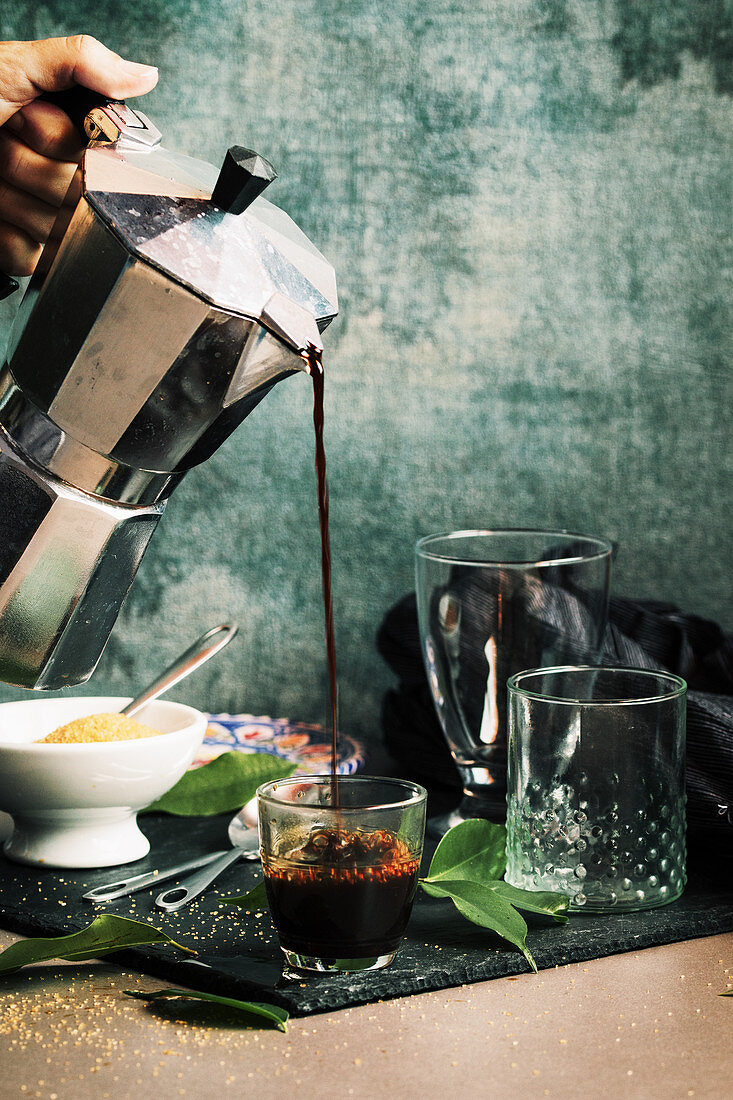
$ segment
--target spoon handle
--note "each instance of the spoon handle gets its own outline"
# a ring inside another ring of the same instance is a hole
[[[147,703],[165,692],[214,655],[232,640],[237,633],[238,627],[236,623],[228,623],[212,628],[203,635],[180,656],[141,693],[122,709],[121,713],[129,717],[136,713]]]
[[[111,901],[165,881],[190,871],[196,870],[206,866],[222,856],[225,852],[216,852],[173,867],[140,874],[127,879],[119,880],[95,888],[82,895],[82,899],[96,902]]]
[[[229,866],[243,856],[242,849],[234,848],[179,884],[164,891],[155,898],[155,905],[167,912],[173,912],[187,904],[201,893]]]

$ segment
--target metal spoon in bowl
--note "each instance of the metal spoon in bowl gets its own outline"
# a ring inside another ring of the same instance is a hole
[[[167,911],[175,911],[195,898],[227,867],[240,858],[259,859],[257,820],[249,820],[247,806],[230,823],[229,838],[233,846],[230,851],[214,853],[162,871],[148,872],[98,887],[83,895],[83,899],[99,902],[112,900],[138,891],[190,870],[199,871],[173,888],[165,891],[156,898],[156,905]],[[122,709],[121,713],[129,717],[141,710],[144,705],[161,695],[217,653],[234,638],[238,630],[236,622],[213,627],[198,639],[143,691]]]
[[[228,623],[212,628],[200,637],[142,692],[121,710],[121,713],[129,717],[141,710],[143,706],[168,690],[216,654],[234,638],[238,630],[237,623]]]

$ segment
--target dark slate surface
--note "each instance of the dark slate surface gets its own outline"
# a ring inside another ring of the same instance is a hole
[[[463,920],[448,902],[419,895],[401,951],[391,968],[371,974],[315,977],[302,981],[282,978],[279,949],[267,913],[247,918],[236,908],[220,904],[220,897],[250,889],[260,876],[259,865],[241,864],[230,869],[206,894],[178,913],[167,915],[154,908],[152,892],[144,892],[100,907],[81,901],[81,894],[92,887],[156,867],[161,868],[227,845],[226,831],[229,815],[208,819],[181,820],[155,815],[143,820],[142,826],[150,838],[154,855],[127,867],[80,873],[18,866],[0,856],[0,925],[12,930],[34,935],[70,932],[85,926],[95,914],[106,911],[153,923],[200,953],[194,962],[166,948],[120,952],[119,962],[181,985],[232,996],[277,1002],[297,1016],[525,972],[528,967],[519,953],[502,945],[497,938]],[[540,969],[632,950],[733,930],[733,892],[726,876],[727,893],[720,893],[710,879],[697,875],[681,900],[660,910],[605,917],[574,916],[566,926],[532,922],[528,941]]]

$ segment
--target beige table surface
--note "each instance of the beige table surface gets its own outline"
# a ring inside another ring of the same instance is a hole
[[[54,1100],[239,1097],[360,1098],[480,1097],[561,1098],[733,1098],[733,999],[718,995],[733,984],[733,937],[730,933],[510,978],[464,986],[291,1021],[288,1033],[247,1030],[184,1017],[180,1007],[155,1010],[122,994],[124,989],[155,989],[167,983],[102,962],[35,966],[0,980],[0,1098],[33,1097]],[[0,931],[2,948],[19,937]]]

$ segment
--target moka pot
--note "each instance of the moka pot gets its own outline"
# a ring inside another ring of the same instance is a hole
[[[222,169],[162,149],[159,132],[141,112],[76,89],[55,99],[83,123],[89,142],[66,201],[21,303],[0,377],[0,680],[36,689],[58,689],[86,681],[95,668],[167,500],[187,470],[207,459],[282,377],[307,367],[303,356],[338,311],[333,269],[286,214],[259,195],[276,174],[264,159],[240,146],[229,149]]]

